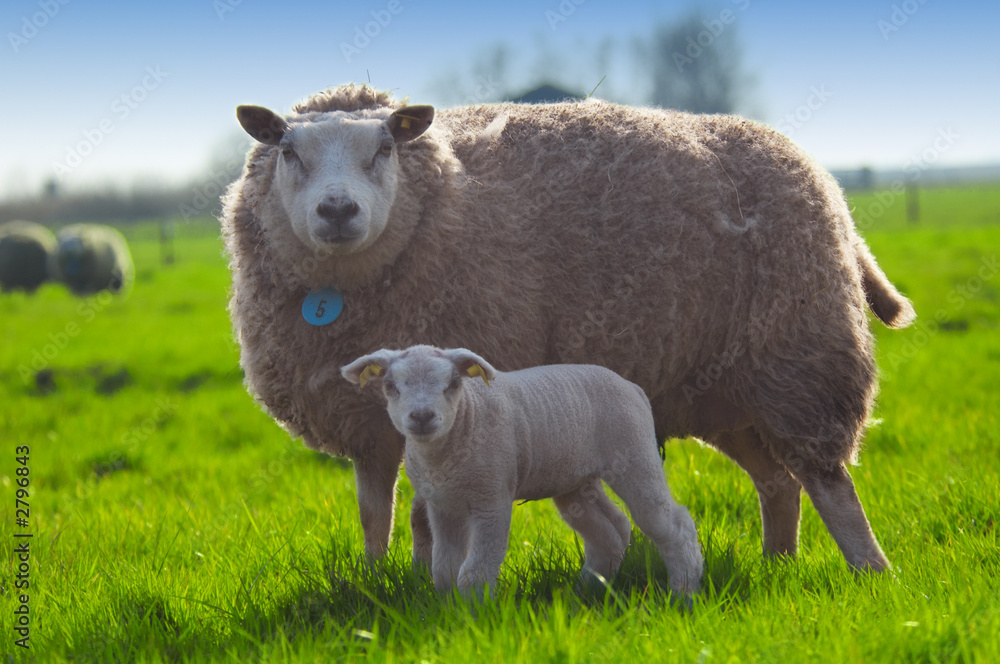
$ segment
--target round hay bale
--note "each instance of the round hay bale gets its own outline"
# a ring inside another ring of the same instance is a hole
[[[77,296],[86,296],[106,290],[112,293],[119,293],[127,290],[132,283],[134,272],[132,258],[125,238],[116,230],[108,226],[93,224],[75,224],[64,228],[58,233],[56,250],[50,265],[52,278],[63,283]]]
[[[27,221],[11,221],[0,225],[0,289],[5,292],[21,289],[31,294],[49,278],[48,264],[56,246],[56,238],[50,230],[39,224]]]

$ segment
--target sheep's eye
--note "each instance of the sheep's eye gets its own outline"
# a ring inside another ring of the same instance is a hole
[[[396,396],[399,394],[399,390],[394,382],[390,380],[384,380],[384,389],[386,394],[390,396]]]
[[[293,148],[289,146],[283,146],[281,150],[282,157],[288,160],[293,160],[297,158],[297,156]]]
[[[371,170],[375,168],[379,157],[388,157],[392,152],[393,145],[391,141],[387,141],[382,143],[379,149],[372,158],[371,162],[367,165],[366,169]]]
[[[456,391],[459,387],[461,382],[461,378],[456,376],[450,382],[447,387],[447,391]]]

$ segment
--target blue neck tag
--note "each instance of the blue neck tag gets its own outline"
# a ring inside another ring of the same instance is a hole
[[[344,305],[342,293],[332,288],[326,288],[316,292],[309,293],[305,298],[302,305],[302,316],[307,323],[316,326],[322,326],[330,323],[337,319],[341,313]]]

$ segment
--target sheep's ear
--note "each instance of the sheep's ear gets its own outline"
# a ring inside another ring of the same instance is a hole
[[[400,143],[412,140],[423,134],[430,126],[433,120],[435,111],[433,107],[428,105],[418,105],[414,106],[405,106],[398,109],[390,115],[386,122],[395,141]]]
[[[288,128],[286,121],[280,116],[265,107],[242,105],[237,107],[237,118],[244,130],[257,141],[269,145],[277,145]]]
[[[454,349],[446,352],[448,356],[454,363],[460,374],[475,378],[480,377],[489,386],[491,380],[495,379],[497,372],[487,361],[471,351],[464,349]]]
[[[391,363],[393,356],[389,351],[382,350],[362,357],[341,368],[341,375],[350,382],[364,388],[369,381],[382,376]]]

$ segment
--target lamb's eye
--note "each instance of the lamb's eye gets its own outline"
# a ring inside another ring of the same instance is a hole
[[[461,377],[454,377],[450,382],[447,387],[447,391],[454,391],[458,389],[461,383]]]
[[[386,394],[390,396],[396,396],[399,394],[399,390],[394,382],[390,380],[386,380],[384,383],[384,389]]]
[[[293,148],[289,146],[283,146],[281,152],[282,156],[287,160],[293,160],[297,158],[297,156]]]

